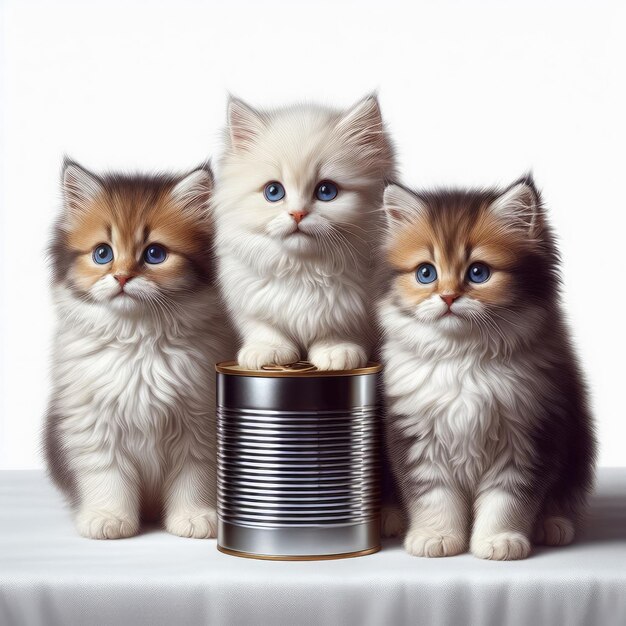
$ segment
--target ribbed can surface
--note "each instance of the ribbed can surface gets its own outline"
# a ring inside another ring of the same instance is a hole
[[[375,551],[379,548],[380,436],[377,395],[379,365],[343,372],[319,372],[306,363],[266,371],[246,371],[231,363],[217,365],[218,485],[218,546],[223,551],[262,558],[323,558],[358,555]]]

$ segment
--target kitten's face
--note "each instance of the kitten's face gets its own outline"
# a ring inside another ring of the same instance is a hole
[[[229,106],[229,147],[223,162],[218,210],[221,218],[231,231],[264,236],[283,247],[285,251],[304,252],[323,251],[332,245],[337,245],[346,233],[359,232],[373,207],[380,200],[385,178],[392,170],[392,155],[388,141],[384,135],[379,107],[375,98],[368,98],[349,111],[341,113],[321,107],[307,106],[294,107],[270,113],[260,113],[233,99]]]
[[[550,262],[541,251],[538,233],[542,230],[539,198],[533,185],[522,181],[502,194],[494,192],[450,192],[413,194],[397,186],[390,186],[385,193],[385,205],[389,218],[389,230],[386,245],[387,262],[395,270],[392,287],[394,300],[398,306],[421,322],[435,324],[443,330],[466,330],[470,324],[491,333],[506,323],[519,324],[519,310],[531,303],[540,301],[553,279],[549,271]]]
[[[211,184],[210,172],[200,169],[183,178],[114,176],[97,177],[71,162],[64,171],[64,191],[65,209],[52,247],[56,279],[63,281],[78,298],[123,311],[145,308],[155,312],[174,307],[174,299],[210,281],[212,272],[210,230],[206,210]]]

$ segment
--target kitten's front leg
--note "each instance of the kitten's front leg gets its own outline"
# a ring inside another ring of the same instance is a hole
[[[420,495],[406,498],[409,518],[409,528],[406,535],[404,544],[406,551],[415,556],[432,557],[450,556],[462,553],[467,550],[469,521],[468,516],[468,505],[466,497],[460,489],[449,485],[439,484],[435,486],[420,486]]]
[[[481,489],[475,503],[475,517],[471,540],[471,551],[477,557],[495,560],[513,560],[526,558],[530,554],[531,548],[530,537],[537,513],[537,506],[533,501],[533,495],[520,485],[516,488],[515,482],[506,486],[501,484],[484,486]]]
[[[364,347],[354,342],[337,339],[326,339],[313,342],[309,348],[308,355],[308,360],[312,363],[320,370],[329,370],[333,371],[342,370],[348,370],[363,367],[367,364],[368,355]]]
[[[193,538],[213,538],[217,536],[216,485],[215,462],[213,458],[197,458],[186,452],[175,469],[171,473],[165,486],[165,525],[168,532],[179,536]]]
[[[247,320],[240,330],[244,338],[243,344],[237,355],[238,364],[243,368],[255,370],[261,369],[263,366],[275,364],[284,365],[298,361],[301,355],[298,348],[293,341],[277,330],[263,323],[253,320]]]
[[[78,532],[83,536],[94,539],[116,539],[129,537],[138,533],[140,524],[139,503],[139,478],[128,468],[124,473],[118,465],[112,465],[106,468],[81,468],[76,473],[77,484],[79,496],[79,505],[75,519]]]

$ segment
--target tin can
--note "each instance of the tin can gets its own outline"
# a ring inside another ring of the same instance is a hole
[[[373,363],[361,369],[333,372],[319,371],[311,364],[301,362],[287,366],[272,366],[256,371],[242,369],[234,361],[217,364],[218,522],[218,549],[233,555],[276,560],[310,560],[360,556],[380,550],[380,425],[378,394],[380,365]]]

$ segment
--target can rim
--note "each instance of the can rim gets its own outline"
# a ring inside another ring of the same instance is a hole
[[[218,544],[216,549],[220,552],[232,556],[251,559],[278,561],[309,561],[334,560],[352,558],[370,555],[375,553],[381,550],[381,544],[367,549],[356,551],[339,553],[312,555],[283,555],[245,552],[224,547]]]
[[[378,373],[382,370],[382,365],[376,362],[368,362],[365,367],[347,370],[318,370],[311,364],[305,361],[301,361],[283,366],[268,366],[282,369],[247,370],[238,365],[236,360],[224,361],[216,364],[215,371],[221,374],[249,377],[276,378],[284,377],[291,378],[309,378],[332,377],[366,375]]]

